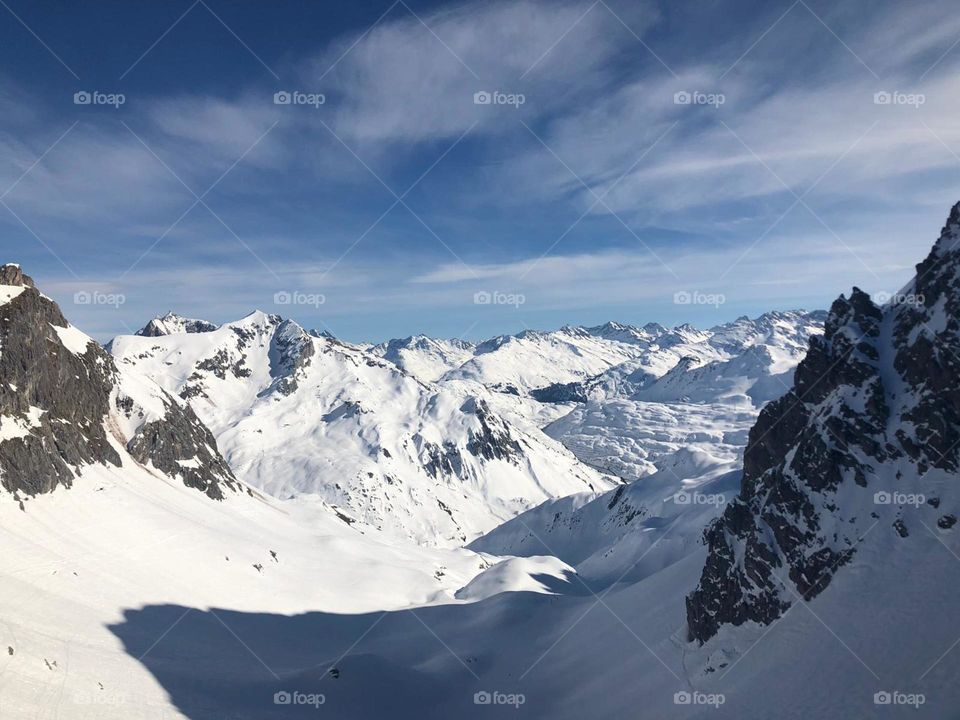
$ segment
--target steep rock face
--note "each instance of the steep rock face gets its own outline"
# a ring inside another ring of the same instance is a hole
[[[928,257],[918,265],[916,278],[902,293],[903,299],[893,327],[893,339],[896,350],[894,368],[915,392],[901,413],[906,426],[897,430],[897,438],[922,473],[931,467],[957,472],[960,453],[956,440],[960,416],[960,358],[957,351],[960,346],[960,202],[952,210],[944,231]]]
[[[849,298],[840,297],[831,307],[823,336],[812,337],[808,354],[796,369],[793,389],[764,408],[749,435],[740,494],[703,533],[709,552],[698,586],[686,599],[690,639],[706,642],[725,624],[770,623],[800,598],[806,602],[825,590],[837,572],[852,559],[862,539],[878,524],[907,540],[910,526],[939,524],[945,515],[941,504],[953,506],[960,437],[960,339],[958,332],[960,302],[960,205],[954,207],[935,247],[905,290],[883,309],[856,287]],[[923,497],[923,491],[936,496],[936,503],[910,503],[910,497]]]
[[[288,320],[280,323],[273,337],[269,354],[271,375],[275,378],[274,386],[282,395],[289,395],[298,389],[298,376],[302,376],[314,355],[315,349],[310,335],[294,322]]]
[[[160,419],[144,422],[136,434],[129,442],[127,448],[134,459],[143,464],[149,463],[166,475],[182,477],[185,486],[200,490],[213,499],[223,499],[225,488],[236,492],[238,486],[232,472],[218,451],[214,437],[189,406],[178,402],[168,395],[162,399],[165,415]]]
[[[109,410],[109,398],[112,385],[113,362],[98,345],[77,339],[56,304],[41,295],[32,282],[18,267],[7,265],[0,270],[4,293],[0,299],[9,298],[0,308],[0,481],[5,489],[17,496],[50,492],[58,486],[71,486],[77,466],[94,463],[120,465],[120,457],[108,440],[103,421]]]
[[[82,466],[96,464],[122,467],[126,450],[138,463],[149,463],[165,474],[181,477],[187,486],[197,488],[216,498],[222,497],[223,487],[237,487],[210,434],[191,410],[145,379],[119,373],[109,353],[68,323],[55,303],[41,294],[17,265],[0,266],[0,374],[0,484],[17,499],[53,491],[57,486],[70,487]]]

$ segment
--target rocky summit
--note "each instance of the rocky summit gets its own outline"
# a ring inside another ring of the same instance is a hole
[[[67,322],[56,303],[40,293],[17,265],[0,266],[0,412],[0,483],[22,505],[24,498],[71,486],[82,467],[95,464],[119,468],[130,462],[142,463],[214,498],[222,498],[225,490],[239,487],[209,431],[186,404],[162,391],[154,382],[126,371],[119,371],[110,355],[101,346]]]
[[[702,643],[716,635],[722,626],[776,621],[796,600],[809,600],[823,592],[851,559],[868,532],[893,532],[905,542],[921,526],[952,528],[958,496],[955,484],[960,446],[960,204],[954,206],[937,242],[925,260],[916,266],[916,278],[881,308],[859,289],[833,303],[822,336],[811,337],[806,358],[798,365],[791,390],[765,407],[751,430],[745,452],[740,493],[703,532],[709,551],[697,588],[685,599],[689,637]]]

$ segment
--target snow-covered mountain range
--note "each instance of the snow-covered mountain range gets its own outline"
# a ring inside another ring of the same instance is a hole
[[[159,336],[134,335],[115,338],[110,345],[118,365],[152,377],[170,393],[187,400],[212,431],[237,477],[275,497],[306,501],[316,497],[335,507],[344,520],[428,544],[457,546],[547,499],[577,492],[608,489],[618,482],[579,462],[571,452],[539,431],[515,426],[491,409],[484,387],[458,388],[426,382],[364,349],[324,336],[314,336],[292,321],[256,311],[241,320],[202,332],[175,332]]]
[[[960,699],[960,666],[952,614],[960,588],[957,479],[960,474],[960,203],[913,280],[882,308],[856,288],[825,313],[777,312],[704,330],[613,324],[507,336],[477,344],[416,338],[363,347],[305,331],[293,321],[260,312],[220,325],[168,315],[102,349],[72,325],[15,265],[0,267],[0,579],[0,717],[134,718],[311,717],[485,718],[500,710],[517,717],[678,717],[741,718],[952,717]]]
[[[363,347],[305,331],[296,322],[257,311],[238,321],[221,325],[169,314],[152,320],[134,336],[118,336],[108,345],[118,364],[155,379],[165,390],[186,400],[212,430],[237,477],[273,496],[307,503],[318,497],[348,522],[435,545],[460,545],[546,500],[582,492],[598,492],[655,470],[656,459],[683,446],[685,434],[665,443],[614,421],[604,428],[622,428],[639,447],[637,463],[624,465],[624,450],[614,439],[601,456],[580,439],[588,433],[578,399],[619,399],[633,407],[663,384],[655,406],[686,432],[698,425],[688,415],[740,423],[725,430],[708,451],[737,457],[748,425],[766,394],[752,391],[788,378],[808,336],[819,331],[820,313],[774,313],[701,332],[687,325],[672,330],[653,324],[640,328],[616,324],[498,337],[479,344],[419,336]],[[578,387],[571,397],[551,397],[557,388]],[[563,418],[543,432],[542,426],[556,417]],[[715,404],[696,403],[691,395]]]

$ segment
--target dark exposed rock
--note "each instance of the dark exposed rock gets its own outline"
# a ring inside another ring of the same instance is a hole
[[[0,285],[35,287],[33,279],[29,276],[24,274],[19,265],[13,264],[5,264],[0,267]]]
[[[447,441],[443,446],[427,441],[423,441],[422,448],[423,468],[433,477],[438,479],[444,476],[458,476],[462,469],[463,463],[460,451],[454,443]]]
[[[203,320],[182,317],[174,313],[170,312],[163,316],[155,318],[150,321],[142,328],[135,333],[137,336],[157,337],[179,332],[190,333],[201,333],[214,331],[219,328],[216,324]]]
[[[468,451],[475,456],[488,460],[498,459],[516,462],[522,451],[518,442],[513,438],[507,425],[500,417],[492,413],[485,401],[473,398],[461,408],[468,412],[473,411],[480,424],[480,431],[472,431],[467,446]]]
[[[293,321],[287,320],[281,323],[272,337],[270,351],[271,375],[275,380],[272,386],[283,395],[290,395],[298,388],[298,377],[310,363],[315,352],[315,347],[309,334]]]
[[[477,398],[470,398],[461,407],[462,411],[473,414],[479,422],[479,428],[471,431],[465,448],[458,447],[456,443],[448,441],[440,445],[422,438],[419,434],[413,437],[421,450],[421,461],[425,470],[437,479],[444,476],[462,477],[464,466],[463,450],[484,461],[501,460],[518,463],[523,454],[523,450],[519,442],[514,438],[503,419],[491,412],[485,401]]]
[[[244,366],[245,360],[245,355],[236,360],[232,360],[226,350],[220,349],[211,357],[204,359],[196,365],[198,369],[210,372],[220,379],[225,379],[229,371],[236,378],[250,377],[251,371]]]
[[[623,486],[618,487],[616,491],[607,506],[608,510],[612,510],[615,505],[620,501],[626,489],[626,485],[621,485]]]
[[[587,402],[589,399],[584,383],[580,382],[571,382],[569,383],[555,383],[542,388],[537,388],[530,391],[530,396],[537,401],[545,403],[561,403],[576,402],[580,403]]]
[[[689,637],[702,643],[714,636],[722,624],[771,623],[791,606],[797,595],[808,601],[826,589],[837,571],[851,560],[867,528],[856,525],[856,516],[869,515],[879,521],[880,515],[844,503],[869,502],[874,490],[865,488],[857,501],[837,499],[840,487],[874,488],[883,478],[901,480],[905,463],[910,476],[921,479],[933,468],[955,473],[960,461],[960,204],[956,206],[929,257],[917,266],[917,279],[894,301],[881,308],[859,289],[833,303],[822,335],[811,338],[807,356],[796,369],[793,388],[763,409],[749,435],[740,494],[703,533],[709,552],[698,586],[686,599]],[[907,522],[899,516],[891,523],[900,537],[909,538]],[[938,508],[941,499],[932,497],[928,504]],[[783,575],[796,589],[783,587]]]
[[[222,487],[236,488],[236,482],[222,457],[210,432],[187,407],[165,395],[166,416],[147,422],[135,399],[120,390],[121,378],[111,356],[95,342],[88,342],[80,349],[83,336],[69,326],[57,305],[39,292],[17,266],[0,267],[1,284],[21,284],[26,288],[0,308],[0,425],[8,439],[0,441],[0,482],[15,497],[52,492],[57,486],[70,487],[81,467],[94,464],[121,466],[121,456],[110,442],[109,431],[120,441],[119,430],[108,431],[114,417],[126,417],[137,430],[126,446],[133,458],[172,476],[180,475],[187,486],[197,488],[218,499],[223,496]]]
[[[62,342],[56,328],[66,329],[68,324],[56,304],[45,298],[31,285],[2,307],[0,314],[0,427],[12,425],[30,429],[21,435],[0,442],[0,474],[4,488],[15,494],[33,495],[49,492],[59,486],[69,487],[79,466],[96,463],[120,466],[120,457],[108,441],[104,420],[109,410],[109,399],[115,371],[111,358],[95,343],[89,343],[82,354],[74,354]],[[2,274],[8,281],[30,279],[5,265]]]
[[[939,518],[937,524],[941,529],[950,529],[956,524],[957,520],[956,516],[952,514],[946,514]]]
[[[224,498],[224,487],[234,490],[238,490],[238,485],[229,467],[216,449],[216,442],[211,432],[197,417],[189,406],[178,403],[171,398],[165,405],[166,409],[165,417],[161,420],[145,423],[128,445],[128,451],[138,462],[151,464],[165,474],[172,476],[181,476],[185,485],[202,491],[212,498],[219,500]]]

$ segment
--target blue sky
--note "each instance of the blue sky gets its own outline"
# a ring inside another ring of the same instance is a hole
[[[897,291],[928,250],[958,193],[960,174],[960,17],[950,3],[815,2],[422,2],[228,3],[221,0],[86,4],[8,0],[0,9],[0,217],[4,260],[20,262],[77,325],[101,339],[129,331],[167,310],[223,322],[262,308],[351,340],[376,340],[418,333],[475,339],[499,333],[615,321],[710,324],[775,308],[822,307],[855,284],[874,293]],[[323,96],[323,104],[274,103],[280,91]],[[475,103],[477,92],[497,92],[501,102]],[[77,92],[101,93],[92,104],[75,104]]]

